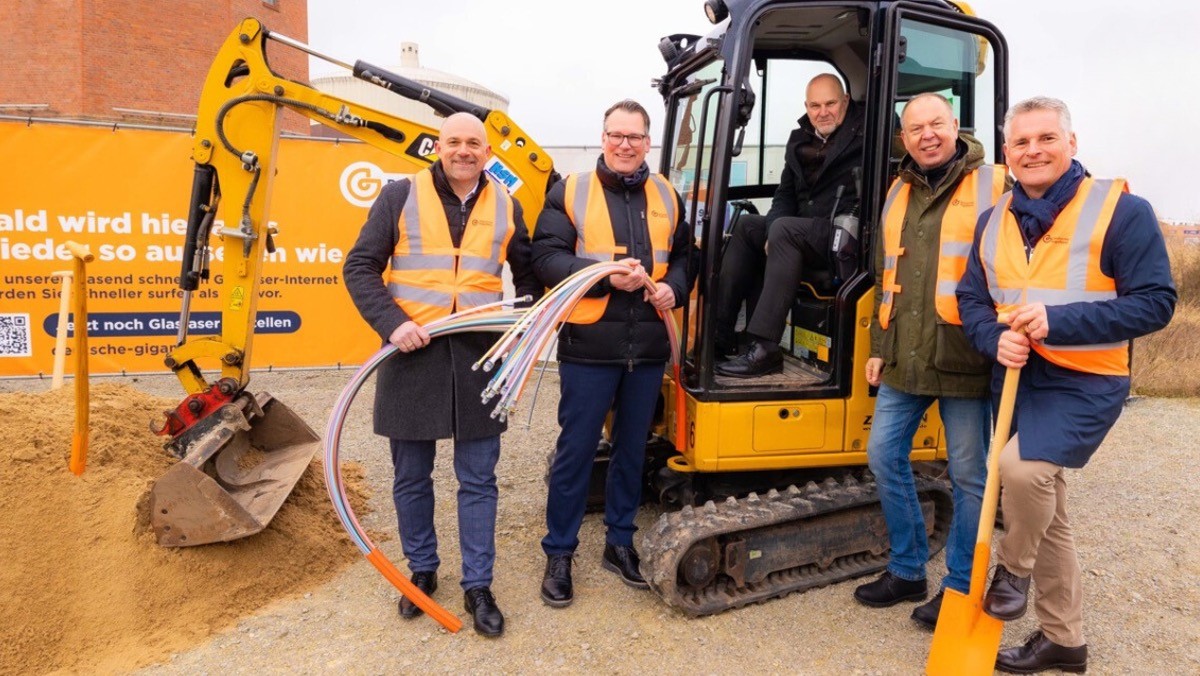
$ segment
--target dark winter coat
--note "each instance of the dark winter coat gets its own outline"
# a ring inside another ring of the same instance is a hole
[[[597,322],[585,325],[565,324],[560,335],[557,352],[560,361],[594,364],[640,364],[666,362],[670,357],[670,348],[664,324],[651,304],[645,301],[641,290],[631,293],[611,288],[606,279],[588,293],[589,297],[610,296],[605,311]],[[577,233],[564,208],[565,178],[552,188],[537,222],[533,244],[534,271],[537,277],[545,286],[552,287],[570,275],[596,262],[575,256]],[[620,176],[608,168],[601,157],[597,163],[597,170],[613,225],[615,244],[627,247],[627,253],[616,258],[636,257],[648,272],[654,266],[648,225],[645,218],[646,206],[644,182],[649,173],[644,163],[641,172],[642,180],[634,185],[626,185]],[[683,219],[683,204],[678,200],[679,218],[670,249],[667,272],[662,282],[668,284],[674,293],[677,308],[687,301],[691,283],[688,276],[687,261],[693,249],[691,231]]]
[[[811,182],[806,180],[802,169],[800,155],[802,146],[819,146],[826,143],[816,133],[807,114],[798,121],[799,127],[791,132],[785,150],[785,163],[776,192],[766,218],[768,224],[779,217],[802,217],[822,219],[831,223],[832,216],[850,212],[858,203],[859,198],[853,175],[853,169],[862,165],[864,115],[861,106],[851,101],[842,124],[829,138],[824,161]],[[845,186],[838,200],[838,186]]]
[[[434,338],[427,347],[407,354],[398,352],[381,364],[376,373],[376,393],[374,411],[374,432],[385,437],[408,440],[424,440],[448,438],[475,439],[500,434],[506,426],[489,416],[492,406],[481,404],[480,395],[492,374],[471,370],[471,366],[496,341],[497,334],[479,333]],[[386,343],[396,328],[411,319],[395,302],[382,279],[398,240],[398,219],[411,187],[410,180],[404,179],[385,186],[369,212],[369,216],[343,266],[346,287],[361,315]],[[514,232],[507,249],[507,262],[511,268],[517,295],[531,294],[538,299],[544,290],[533,276],[530,263],[531,247],[519,202],[514,204]],[[442,201],[455,245],[460,244],[467,218],[476,201],[478,190],[463,204],[453,192],[438,161],[432,168],[435,186]]]

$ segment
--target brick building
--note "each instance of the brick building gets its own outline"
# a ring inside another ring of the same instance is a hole
[[[192,126],[205,76],[220,45],[244,17],[255,17],[271,30],[307,43],[307,0],[169,0],[0,0],[0,43],[5,51],[0,71],[0,114],[25,116],[97,120],[178,127]],[[308,55],[272,42],[268,45],[271,67],[282,76],[303,81],[308,79]],[[289,113],[282,124],[285,131],[308,134],[307,119]]]

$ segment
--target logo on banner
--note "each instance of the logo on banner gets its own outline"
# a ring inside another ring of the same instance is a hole
[[[375,201],[384,185],[394,181],[409,177],[410,174],[385,172],[379,167],[373,163],[365,161],[350,163],[341,174],[339,181],[339,187],[344,198],[353,205],[361,207],[369,207]]]
[[[483,168],[491,177],[504,184],[510,194],[514,193],[523,185],[523,181],[506,165],[497,158],[494,155]]]

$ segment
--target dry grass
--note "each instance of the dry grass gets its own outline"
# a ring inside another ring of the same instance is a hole
[[[1160,331],[1135,341],[1132,378],[1133,388],[1136,393],[1149,396],[1186,397],[1200,396],[1200,288],[1200,246],[1186,243],[1171,229],[1167,229],[1167,245],[1172,267],[1172,274],[1179,296],[1179,303],[1171,323]]]

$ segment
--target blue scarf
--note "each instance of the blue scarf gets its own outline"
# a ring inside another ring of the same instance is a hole
[[[1030,198],[1020,183],[1015,184],[1010,209],[1017,219],[1026,238],[1030,248],[1049,230],[1058,215],[1074,196],[1086,172],[1078,160],[1072,160],[1070,167],[1045,193],[1042,198]]]

